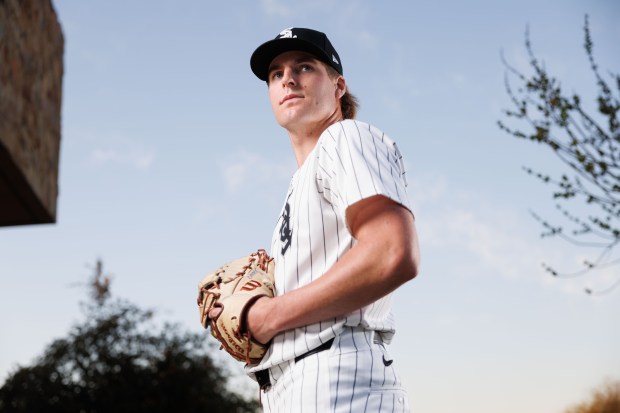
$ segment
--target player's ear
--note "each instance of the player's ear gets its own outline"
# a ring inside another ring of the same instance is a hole
[[[343,76],[338,76],[336,79],[336,85],[335,83],[336,89],[336,97],[339,99],[343,97],[346,91],[346,81]]]

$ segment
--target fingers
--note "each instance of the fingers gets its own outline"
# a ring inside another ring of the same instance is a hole
[[[211,319],[215,319],[221,314],[222,310],[222,308],[220,307],[215,307],[209,311],[208,316]]]

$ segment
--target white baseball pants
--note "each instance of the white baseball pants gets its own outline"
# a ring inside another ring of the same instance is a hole
[[[261,394],[261,402],[265,413],[363,413],[396,412],[401,413],[410,412],[408,397],[394,368],[396,363],[389,356],[378,334],[372,331],[356,328],[346,328],[341,335],[336,337],[330,349],[306,357],[298,362],[292,361],[281,364],[270,369],[271,389]]]

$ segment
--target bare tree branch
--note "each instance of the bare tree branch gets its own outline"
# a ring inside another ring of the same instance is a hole
[[[594,114],[586,112],[579,94],[566,95],[563,91],[560,81],[548,72],[543,61],[538,58],[533,48],[528,27],[525,33],[525,45],[532,74],[528,76],[515,68],[501,55],[501,59],[506,69],[504,85],[513,107],[503,111],[506,119],[498,121],[499,128],[514,137],[539,144],[550,149],[567,169],[558,178],[524,166],[526,172],[553,187],[552,197],[559,202],[578,201],[590,211],[576,215],[569,208],[558,204],[563,222],[568,222],[568,231],[561,225],[549,222],[532,212],[533,217],[544,227],[541,237],[557,236],[574,245],[600,249],[600,254],[593,260],[586,260],[581,269],[569,273],[561,274],[551,266],[543,264],[546,270],[555,276],[581,276],[594,269],[619,264],[620,259],[609,260],[610,253],[620,244],[620,75],[609,72],[610,82],[602,76],[595,61],[588,17],[586,14],[584,25],[584,46],[589,65],[594,75],[597,96],[595,101],[597,109]],[[515,127],[508,124],[510,118],[522,125]],[[510,79],[515,79],[519,86],[514,90]]]

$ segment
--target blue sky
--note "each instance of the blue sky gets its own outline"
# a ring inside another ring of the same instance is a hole
[[[554,239],[540,239],[540,229],[527,210],[554,214],[548,189],[521,171],[524,165],[552,172],[560,167],[551,154],[503,134],[495,123],[508,106],[500,51],[518,69],[528,71],[523,35],[528,24],[535,52],[567,89],[590,95],[594,84],[582,46],[584,14],[589,13],[595,56],[603,70],[620,71],[620,5],[612,0],[490,1],[454,2],[321,0],[303,3],[274,0],[234,2],[140,0],[95,2],[54,0],[66,39],[58,223],[50,225],[0,229],[0,330],[0,380],[17,364],[29,364],[54,338],[62,337],[80,316],[78,302],[85,297],[85,289],[74,286],[87,280],[98,257],[113,277],[113,294],[149,307],[195,331],[200,331],[195,303],[196,284],[209,269],[261,246],[267,246],[295,163],[286,133],[274,122],[264,85],[249,70],[249,57],[254,48],[288,26],[310,27],[326,32],[340,54],[348,85],[361,101],[360,119],[376,125],[397,141],[405,158],[422,250],[422,273],[396,293],[395,310],[399,331],[391,348],[417,413],[558,412],[583,399],[606,378],[620,378],[620,291],[595,298],[584,294],[583,287],[604,288],[618,277],[619,267],[602,270],[587,278],[554,280],[540,267],[543,260],[570,272],[591,253]]]

